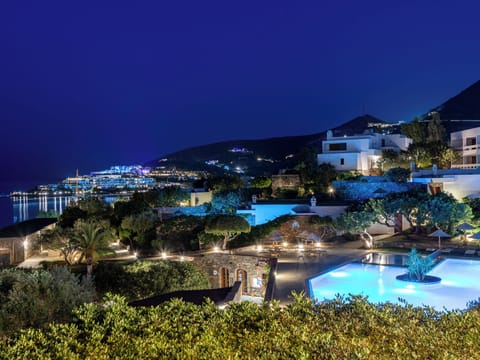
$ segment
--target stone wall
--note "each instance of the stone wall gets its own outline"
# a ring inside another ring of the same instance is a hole
[[[333,181],[333,186],[337,195],[349,200],[365,200],[371,198],[379,198],[384,197],[389,193],[405,192],[413,188],[421,187],[419,184],[409,182],[403,183],[379,180],[375,181],[363,181],[341,180],[339,181]]]
[[[243,281],[242,286],[242,293],[246,295],[264,297],[268,278],[269,265],[269,259],[267,258],[252,256],[234,255],[223,253],[212,253],[199,255],[194,257],[193,261],[196,265],[207,273],[212,288],[218,288],[222,287],[233,286],[236,281]],[[242,278],[246,272],[246,283]]]
[[[275,192],[275,190],[280,189],[288,189],[297,190],[300,186],[301,184],[299,175],[293,174],[289,175],[272,175],[272,192]]]

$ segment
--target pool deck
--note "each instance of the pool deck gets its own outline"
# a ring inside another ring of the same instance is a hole
[[[308,295],[307,283],[307,279],[318,274],[325,272],[349,262],[360,260],[368,252],[367,250],[341,247],[333,247],[326,250],[326,252],[316,256],[306,253],[301,255],[295,254],[288,256],[278,258],[277,269],[273,291],[272,298],[279,301],[283,306],[293,301],[291,294],[294,290],[297,293],[303,292]]]
[[[276,273],[272,287],[271,299],[279,301],[281,305],[286,305],[292,302],[293,299],[291,295],[294,290],[297,293],[303,292],[308,295],[307,284],[307,279],[318,274],[325,272],[349,262],[360,260],[372,250],[361,249],[361,243],[356,241],[344,244],[337,244],[317,249],[306,250],[300,253],[294,249],[284,251],[277,251],[269,249],[260,254],[269,257],[275,257],[278,259]],[[244,250],[237,249],[237,254],[246,253],[253,250],[242,249]]]

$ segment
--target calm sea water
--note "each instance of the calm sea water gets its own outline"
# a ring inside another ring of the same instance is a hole
[[[14,191],[25,191],[36,187],[37,185],[51,183],[47,181],[30,181],[20,182],[0,182],[0,228],[13,224],[13,223],[30,219],[35,218],[38,212],[41,211],[53,210],[61,213],[68,202],[65,198],[24,198],[16,200],[2,196],[10,193]]]
[[[53,211],[60,215],[64,210],[75,198],[70,196],[40,197],[17,197],[13,198],[0,196],[0,228],[19,222],[35,218],[40,211],[46,212]],[[13,191],[24,191],[29,190],[40,184],[48,184],[44,181],[42,182],[10,183],[4,183],[0,182],[0,195],[5,194],[9,194]],[[112,195],[102,198],[108,203],[112,203],[117,200],[117,196]]]

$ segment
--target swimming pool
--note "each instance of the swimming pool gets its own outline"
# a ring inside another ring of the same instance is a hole
[[[399,298],[403,299],[408,303],[416,306],[427,305],[439,310],[465,309],[469,301],[480,299],[480,260],[445,259],[436,265],[428,274],[439,277],[443,280],[437,284],[426,284],[412,283],[396,280],[396,276],[406,272],[406,267],[354,263],[350,263],[324,274],[313,277],[307,280],[309,295],[317,300],[332,299],[338,294],[343,295],[353,294],[367,296],[369,301],[376,303],[387,302],[400,303]]]

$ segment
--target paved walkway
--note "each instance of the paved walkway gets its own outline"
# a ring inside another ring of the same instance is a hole
[[[310,277],[346,263],[361,259],[369,250],[361,249],[362,242],[357,241],[341,244],[337,244],[319,249],[312,249],[299,252],[293,247],[287,250],[276,251],[267,246],[260,252],[253,246],[235,250],[235,255],[248,255],[270,257],[278,257],[277,269],[272,298],[280,301],[281,305],[286,305],[292,301],[291,293],[294,291],[298,293],[303,292],[308,295],[306,280]]]
[[[63,256],[56,254],[49,253],[45,251],[39,254],[35,254],[30,257],[24,261],[17,265],[17,267],[22,268],[40,268],[42,267],[40,263],[43,261],[60,261],[64,260]]]

